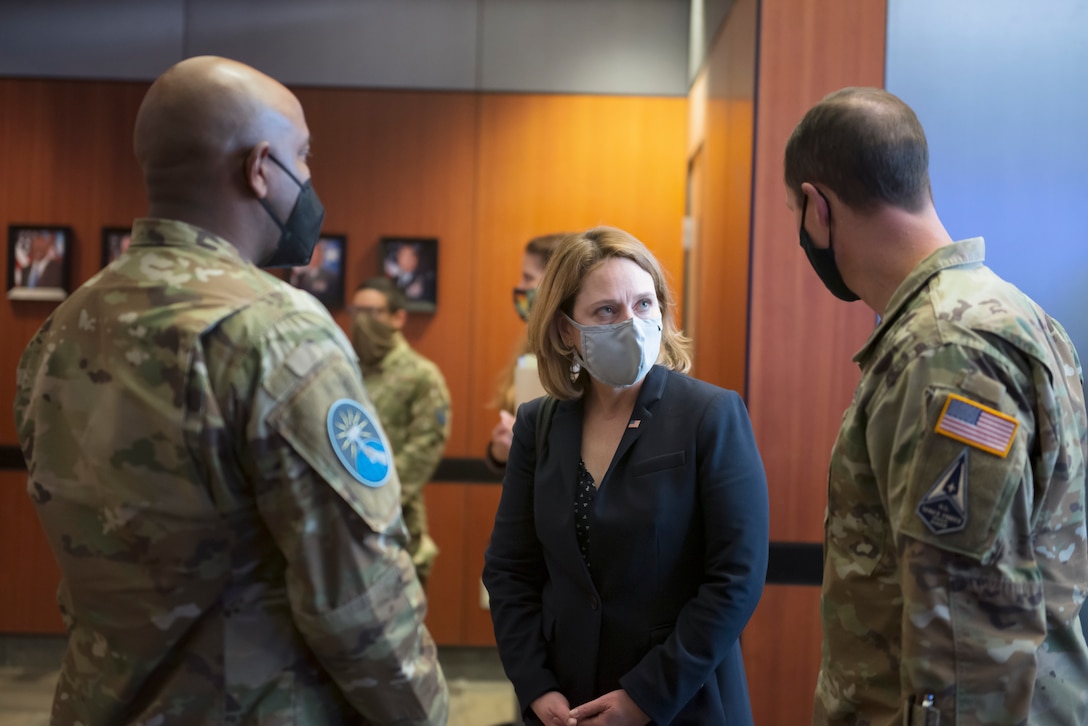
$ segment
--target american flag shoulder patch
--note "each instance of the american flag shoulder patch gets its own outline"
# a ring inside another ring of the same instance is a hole
[[[1019,426],[1017,419],[1002,412],[971,400],[957,394],[949,394],[935,426],[935,432],[1004,458],[1010,450]]]

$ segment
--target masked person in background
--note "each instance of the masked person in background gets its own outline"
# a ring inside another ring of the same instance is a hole
[[[425,584],[438,549],[429,535],[423,490],[441,460],[450,431],[450,398],[443,375],[435,364],[412,349],[401,334],[407,318],[405,295],[389,278],[379,277],[365,282],[355,291],[350,308],[352,343],[359,358],[365,384],[392,447],[395,465],[401,484],[401,502],[404,518],[409,534],[409,552],[421,583]]]
[[[739,638],[762,593],[768,557],[768,497],[764,472],[744,403],[736,393],[685,376],[690,364],[687,342],[675,325],[671,294],[658,263],[642,243],[622,230],[601,228],[566,237],[556,250],[540,284],[529,324],[529,344],[549,395],[520,406],[491,541],[485,555],[484,574],[499,653],[527,719],[553,726],[586,721],[624,725],[750,726],[752,722]]]
[[[149,216],[134,222],[130,250],[63,301],[30,342],[19,364],[15,407],[17,429],[28,469],[30,494],[63,576],[57,597],[69,636],[53,704],[52,723],[92,726],[122,724],[362,723],[446,724],[449,696],[432,639],[423,624],[426,602],[407,553],[397,477],[389,461],[389,445],[366,394],[350,343],[316,299],[259,269],[258,265],[304,266],[318,239],[324,213],[310,180],[308,129],[300,102],[286,87],[250,67],[221,58],[195,57],[173,66],[150,87],[137,114],[134,145],[149,200]]]
[[[500,376],[500,383],[493,404],[499,411],[499,420],[493,429],[486,451],[486,461],[492,470],[500,473],[504,470],[511,445],[515,411],[518,403],[516,393],[515,378],[518,367],[528,365],[533,354],[528,350],[527,342],[524,338],[519,341],[516,351]],[[523,322],[527,322],[534,302],[537,288],[553,251],[566,234],[557,233],[533,237],[525,246],[519,283],[513,290],[513,302],[516,313]]]

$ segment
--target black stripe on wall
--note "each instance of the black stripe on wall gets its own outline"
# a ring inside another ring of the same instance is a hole
[[[822,545],[815,543],[770,542],[767,583],[777,585],[798,585],[817,586],[821,585],[823,568]],[[434,476],[434,483],[460,483],[493,484],[501,482],[501,476],[492,471],[482,459],[460,458],[447,458],[442,460]],[[20,448],[13,446],[0,446],[0,470],[25,471],[25,464]]]
[[[463,458],[444,458],[440,463],[431,481],[438,483],[501,483],[502,475],[491,470],[483,459]],[[20,448],[16,446],[0,446],[0,471],[5,470],[25,471],[26,467]]]
[[[822,544],[817,543],[795,542],[770,542],[767,580],[767,584],[820,586],[822,582],[823,562]]]
[[[502,474],[494,472],[487,464],[484,459],[462,458],[443,458],[439,464],[432,479],[436,482],[466,483],[502,483]]]
[[[25,462],[20,449],[15,446],[0,446],[0,470],[25,470]]]

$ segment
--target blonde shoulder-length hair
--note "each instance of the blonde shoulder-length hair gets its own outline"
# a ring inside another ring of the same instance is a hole
[[[690,343],[675,323],[674,301],[660,264],[642,242],[623,230],[609,227],[597,227],[584,232],[567,235],[555,250],[539,284],[528,324],[528,348],[536,355],[539,377],[548,394],[563,401],[580,398],[589,384],[588,373],[583,369],[573,382],[570,375],[573,348],[564,343],[560,326],[564,314],[573,316],[573,305],[587,275],[608,259],[619,258],[631,260],[648,273],[653,280],[662,318],[662,341],[657,363],[684,374],[691,368]]]

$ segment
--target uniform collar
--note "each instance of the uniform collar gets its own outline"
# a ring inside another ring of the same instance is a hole
[[[886,331],[890,329],[911,300],[924,288],[930,279],[941,271],[957,267],[982,265],[985,255],[984,240],[980,236],[940,247],[922,260],[900,284],[891,298],[879,323],[865,344],[852,359],[863,366]]]
[[[216,256],[222,257],[245,263],[234,244],[200,227],[176,220],[157,218],[138,218],[133,222],[131,247],[197,247]]]

